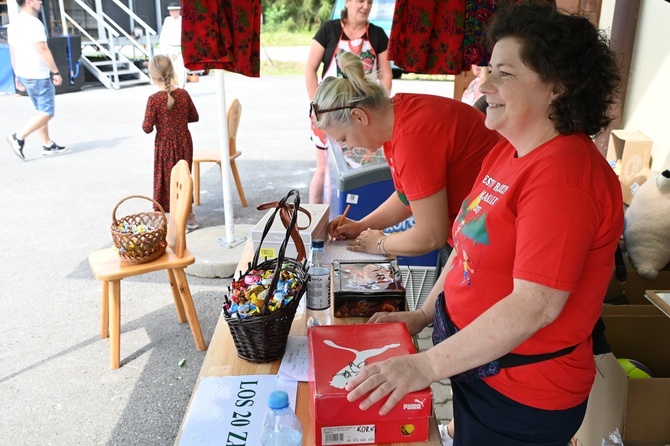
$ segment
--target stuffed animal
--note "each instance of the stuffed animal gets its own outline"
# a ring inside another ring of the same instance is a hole
[[[637,190],[625,215],[625,223],[624,236],[629,257],[640,276],[650,280],[656,279],[659,270],[666,266],[670,261],[670,170],[666,170],[659,174],[651,174],[645,183]]]

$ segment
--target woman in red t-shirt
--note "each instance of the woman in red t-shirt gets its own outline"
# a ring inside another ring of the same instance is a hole
[[[350,402],[364,397],[359,406],[364,410],[388,395],[379,413],[386,414],[404,394],[450,377],[454,396],[455,445],[538,446],[566,446],[582,423],[595,374],[591,334],[597,321],[614,266],[614,255],[623,227],[623,204],[618,179],[590,137],[606,129],[612,118],[608,115],[620,78],[615,57],[606,40],[586,18],[558,13],[555,7],[527,4],[500,12],[488,30],[494,45],[487,80],[480,86],[488,102],[486,126],[505,137],[487,156],[468,196],[461,205],[452,230],[454,249],[441,275],[422,308],[413,312],[373,315],[371,322],[404,321],[415,334],[432,322],[434,347],[420,354],[399,357],[369,365],[347,385]]]
[[[340,216],[329,223],[330,234],[340,239],[352,239],[349,250],[390,255],[418,256],[445,246],[449,237],[449,231],[463,199],[469,191],[485,156],[500,139],[499,133],[486,129],[483,114],[469,105],[446,97],[415,94],[398,94],[390,98],[382,87],[364,78],[363,65],[359,60],[346,54],[340,55],[340,68],[346,77],[325,79],[317,90],[312,105],[312,114],[320,128],[342,145],[365,148],[373,152],[383,146],[384,155],[389,165],[396,192],[376,209],[359,221],[345,218],[340,226]],[[410,216],[414,217],[415,225],[404,231],[387,235],[382,230],[402,222]]]

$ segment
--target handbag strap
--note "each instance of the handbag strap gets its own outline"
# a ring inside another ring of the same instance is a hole
[[[274,207],[274,210],[267,221],[260,240],[258,248],[255,252],[251,268],[255,270],[258,266],[258,259],[263,242],[270,230],[275,218],[278,212],[287,232],[277,253],[275,271],[267,293],[265,299],[265,304],[262,310],[262,314],[266,314],[268,310],[268,305],[270,300],[274,294],[280,277],[281,268],[285,258],[285,251],[290,237],[293,238],[298,253],[297,262],[299,263],[306,259],[304,244],[296,228],[298,215],[299,211],[305,212],[309,217],[309,224],[311,224],[311,215],[305,210],[300,207],[300,195],[298,190],[293,189],[283,198],[277,202],[261,204],[256,207],[260,210],[267,209]],[[292,205],[287,203],[289,199],[292,199]]]
[[[311,216],[310,212],[300,206],[300,200],[299,191],[293,189],[281,200],[257,205],[257,210],[275,209],[273,213],[267,221],[259,244],[259,248],[255,254],[253,262],[254,268],[257,264],[258,258],[263,241],[269,232],[277,213],[279,213],[280,218],[286,231],[286,236],[277,257],[283,258],[285,249],[289,236],[294,242],[297,253],[296,259],[299,263],[307,257],[304,243],[300,235],[299,230],[307,229],[311,224]],[[306,226],[302,227],[297,224],[297,217],[299,211],[307,216],[308,222]],[[288,199],[293,197],[293,205],[287,203]]]

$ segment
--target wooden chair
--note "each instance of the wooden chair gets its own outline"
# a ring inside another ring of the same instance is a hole
[[[236,137],[241,115],[241,103],[236,99],[230,104],[227,115],[229,138],[230,166],[240,198],[242,206],[246,207],[247,203],[235,161],[242,153],[236,149]],[[194,188],[195,192],[194,197],[194,205],[200,205],[200,164],[207,162],[216,162],[221,169],[221,155],[219,150],[196,150],[193,155],[193,168]]]
[[[186,248],[186,222],[190,211],[193,187],[188,165],[185,160],[180,160],[172,170],[170,192],[170,211],[167,229],[167,250],[162,256],[151,262],[140,264],[133,264],[122,262],[115,248],[111,248],[95,251],[89,255],[89,263],[95,277],[102,282],[101,317],[100,337],[105,338],[110,337],[110,364],[112,369],[120,368],[120,332],[121,328],[120,315],[121,300],[120,285],[121,279],[160,270],[167,270],[178,319],[180,323],[189,322],[197,349],[202,351],[207,348],[198,319],[184,270],[189,265],[195,262],[195,256]]]

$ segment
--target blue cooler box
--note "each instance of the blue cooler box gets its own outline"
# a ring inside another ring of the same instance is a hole
[[[359,220],[366,216],[387,200],[389,196],[395,192],[390,169],[383,155],[382,148],[373,154],[364,149],[356,148],[343,150],[335,141],[329,139],[328,150],[329,154],[330,186],[330,220],[342,214],[349,204],[351,207],[347,216],[352,219]],[[438,250],[423,255],[414,257],[398,256],[398,265],[435,266],[437,262]],[[388,233],[403,231],[410,227],[414,226],[414,218],[410,217],[402,223],[383,230]]]

